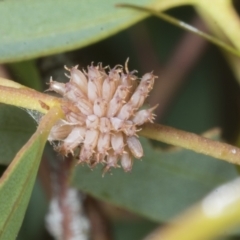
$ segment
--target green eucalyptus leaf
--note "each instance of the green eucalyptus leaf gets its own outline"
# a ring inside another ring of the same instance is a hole
[[[22,148],[18,153],[12,162],[4,173],[0,180],[0,239],[5,240],[16,239],[17,234],[22,223],[23,218],[26,210],[35,180],[37,174],[38,168],[43,150],[50,130],[53,125],[59,118],[59,112],[55,109],[50,110],[48,114],[43,117],[38,128],[36,132],[30,139]]]
[[[224,182],[237,176],[237,172],[234,166],[207,156],[195,153],[191,151],[176,148],[169,151],[164,151],[152,148],[151,144],[145,139],[141,139],[144,150],[144,155],[143,161],[135,160],[132,173],[124,173],[122,169],[113,170],[111,174],[106,174],[102,179],[101,174],[101,167],[92,171],[87,167],[80,166],[76,168],[72,177],[72,184],[76,187],[98,198],[142,215],[150,219],[155,220],[160,222],[168,220],[201,198],[212,189],[216,186]]]
[[[0,62],[9,62],[52,54],[74,49],[91,44],[116,33],[126,28],[147,16],[148,14],[126,9],[121,9],[114,6],[120,1],[116,0],[105,0],[101,1],[91,0],[59,0],[56,4],[56,0],[43,0],[39,1],[25,0],[19,1],[0,1],[0,31],[1,35],[0,42]],[[157,1],[149,0],[140,0],[137,4],[154,6]],[[133,0],[128,0],[127,3],[133,3]]]

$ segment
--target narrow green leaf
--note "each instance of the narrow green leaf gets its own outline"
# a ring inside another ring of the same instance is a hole
[[[209,25],[211,29],[215,24],[219,30],[220,28],[223,33],[238,50],[240,51],[240,34],[239,30],[240,26],[240,20],[239,15],[236,8],[235,7],[234,1],[221,1],[215,0],[211,1],[211,5],[209,5],[209,1],[207,0],[203,0],[199,1],[196,1],[196,4],[198,12],[206,19],[205,16],[208,16],[208,19],[212,19],[210,20],[214,22],[214,25]],[[208,25],[211,22],[207,21]],[[217,3],[217,8],[216,6]]]
[[[50,130],[54,123],[61,117],[60,115],[61,113],[59,109],[53,108],[45,115],[41,121],[39,126],[36,132],[30,139],[22,148],[18,153],[3,175],[0,180],[0,239],[5,240],[16,239],[17,234],[21,225],[29,200],[35,180],[43,149],[45,145],[46,140]]]
[[[135,160],[132,173],[124,173],[122,169],[113,170],[111,175],[107,173],[103,179],[101,176],[101,167],[92,171],[88,167],[78,166],[74,172],[71,181],[74,186],[98,198],[109,202],[140,214],[150,219],[155,220],[160,222],[168,220],[201,198],[212,189],[216,186],[224,182],[237,176],[237,171],[233,165],[199,154],[194,153],[188,150],[174,149],[168,152],[153,149],[151,145],[146,139],[141,139],[144,149],[144,155],[143,161]]]

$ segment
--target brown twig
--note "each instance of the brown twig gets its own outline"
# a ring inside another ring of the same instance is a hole
[[[157,120],[161,119],[164,114],[181,86],[184,82],[188,73],[190,72],[200,57],[207,45],[207,41],[192,33],[186,32],[174,50],[173,53],[165,67],[160,64],[155,51],[152,45],[151,40],[149,36],[148,30],[144,24],[134,26],[130,32],[130,36],[133,42],[133,46],[137,55],[142,70],[145,71],[154,70],[154,74],[160,77],[155,81],[155,86],[148,100],[151,105],[160,104],[156,110],[157,116]],[[190,24],[193,25],[197,28],[203,31],[207,31],[206,27],[199,17],[195,17]],[[141,41],[138,40],[141,38]]]
[[[160,104],[156,110],[157,117],[156,121],[162,118],[167,109],[175,96],[183,84],[186,78],[187,74],[191,71],[205,49],[207,45],[207,41],[204,39],[198,36],[188,32],[186,32],[176,47],[169,61],[165,67],[160,71],[154,73],[160,77],[155,81],[154,88],[149,98],[149,102],[151,105]],[[199,17],[195,17],[191,24],[200,29],[207,31],[205,26]]]
[[[50,200],[53,195],[51,185],[51,180],[50,175],[51,177],[51,172],[48,159],[47,158],[46,154],[44,154],[41,161],[38,173],[38,177],[42,186],[44,192],[46,196],[48,201],[50,201]]]
[[[67,161],[59,161],[58,181],[59,191],[58,195],[59,197],[59,201],[60,211],[62,212],[63,218],[62,222],[63,236],[62,236],[64,240],[67,240],[72,238],[71,224],[72,220],[72,215],[70,207],[67,203],[66,201],[68,188],[68,179],[67,177],[70,170],[70,165],[68,159],[65,160]]]
[[[154,73],[156,70],[158,74],[159,73],[161,72],[161,64],[159,60],[153,45],[146,25],[145,22],[133,26],[129,34],[132,41],[132,45],[135,50],[136,55],[142,71],[144,72],[148,72],[153,70],[154,68]]]
[[[0,77],[3,78],[10,78],[10,74],[9,73],[4,65],[0,65]]]
[[[94,240],[109,240],[113,239],[110,228],[110,224],[108,218],[97,201],[93,198],[89,196],[88,196],[85,202],[86,211],[88,216],[91,223],[91,239]]]

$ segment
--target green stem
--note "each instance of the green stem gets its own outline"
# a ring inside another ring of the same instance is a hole
[[[121,7],[123,7],[135,9],[135,10],[147,12],[164,20],[170,23],[183,29],[193,33],[200,36],[205,39],[214,44],[231,53],[237,56],[240,56],[240,49],[239,47],[239,51],[229,45],[218,39],[208,34],[203,32],[192,26],[169,15],[164,13],[158,12],[153,9],[130,4],[119,4],[116,6]]]
[[[162,11],[172,8],[181,6],[186,5],[191,5],[195,4],[197,0],[162,0],[160,1],[154,2],[154,6],[157,10]],[[122,4],[121,4],[119,5],[124,5]]]
[[[230,3],[226,1],[222,2],[218,1],[215,6],[212,6],[213,9],[206,9],[206,7],[200,6],[207,3],[201,2],[203,1],[199,2],[199,7],[196,7],[197,10],[201,17],[206,23],[208,27],[214,34],[216,36],[220,39],[234,43],[235,41],[235,45],[240,51],[239,47],[239,43],[238,39],[239,35],[239,30],[236,30],[237,29],[239,29],[240,21],[236,15],[236,13],[233,8],[233,7]],[[235,76],[238,81],[239,84],[240,82],[240,67],[239,69],[240,62],[240,58],[231,54],[227,52],[223,52],[223,53],[227,59],[227,61],[231,68]],[[225,24],[233,28],[237,31],[233,31],[232,35],[226,35],[228,30],[226,26],[224,27]],[[219,14],[216,15],[215,11],[216,12],[220,13],[219,12],[218,8],[222,6],[222,4],[226,4],[228,5],[223,7],[224,11]],[[225,18],[225,22],[221,22],[223,17]],[[218,10],[215,9],[216,5],[218,5],[217,9],[218,9]],[[213,12],[212,14],[209,12]],[[218,22],[218,24],[215,23]]]
[[[202,1],[197,1],[196,3],[203,12],[207,13],[210,18],[214,21],[215,25],[221,29],[222,31],[228,38],[239,51],[240,51],[240,20],[232,4],[232,1],[228,0],[211,0],[213,1],[205,0],[200,0]]]
[[[27,88],[27,87],[11,80],[6,79],[4,78],[0,78],[0,86],[5,86],[7,87],[18,88],[16,89],[21,88]]]
[[[196,134],[187,132],[170,127],[158,124],[149,124],[151,123],[143,125],[142,130],[138,133],[142,136],[176,146],[182,147],[200,153],[211,156],[215,158],[227,161],[227,162],[240,165],[240,148],[224,143],[215,141],[198,135]]]
[[[24,87],[20,88],[16,88],[4,86],[0,86],[0,102],[3,103],[13,105],[19,107],[25,108],[38,111],[45,114],[47,113],[49,109],[55,106],[59,106],[61,102],[61,99],[45,94],[36,91],[29,88]]]

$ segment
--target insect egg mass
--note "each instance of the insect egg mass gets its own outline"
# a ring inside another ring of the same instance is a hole
[[[143,155],[143,150],[137,135],[138,127],[146,122],[152,122],[154,118],[153,112],[156,107],[140,110],[154,83],[155,76],[151,73],[146,73],[139,81],[135,71],[129,72],[127,66],[127,62],[124,70],[119,64],[112,69],[103,68],[101,64],[88,66],[87,71],[80,71],[77,66],[67,69],[70,73],[69,75],[70,81],[64,84],[50,79],[50,91],[54,91],[62,96],[62,109],[66,117],[58,121],[52,129],[48,138],[49,142],[58,141],[54,149],[64,155],[72,154],[78,159],[78,163],[85,163],[92,167],[99,163],[105,165],[104,172],[106,172],[112,167],[117,168],[120,164],[126,172],[131,170],[133,162],[133,158],[141,158]]]

